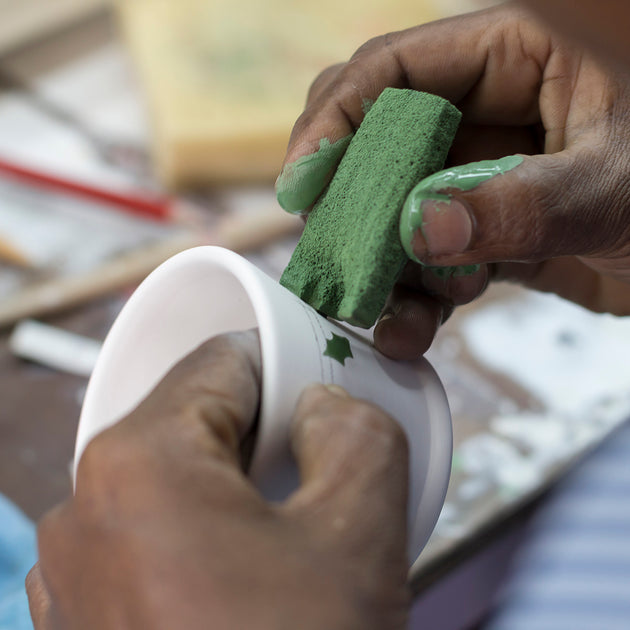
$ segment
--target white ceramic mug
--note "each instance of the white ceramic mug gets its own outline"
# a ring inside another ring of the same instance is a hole
[[[352,395],[375,403],[395,418],[404,429],[410,446],[409,551],[410,564],[415,561],[433,529],[442,506],[450,474],[452,450],[452,428],[446,396],[439,379],[427,361],[394,362],[379,354],[367,340],[341,324],[328,320],[239,255],[219,247],[199,247],[178,254],[157,268],[137,289],[119,315],[107,337],[88,386],[80,419],[75,452],[75,471],[85,446],[95,435],[124,417],[139,404],[175,363],[211,337],[228,332],[259,328],[262,358],[262,392],[258,430],[250,473],[252,480],[269,500],[280,500],[299,484],[298,472],[289,447],[290,420],[302,388],[313,382],[341,385]]]

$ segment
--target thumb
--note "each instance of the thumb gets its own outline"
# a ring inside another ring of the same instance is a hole
[[[379,408],[366,402],[351,398],[346,392],[337,386],[313,385],[305,390],[298,403],[294,418],[292,445],[300,470],[301,486],[288,500],[286,508],[311,515],[317,514],[319,523],[329,524],[331,529],[346,533],[358,546],[373,543],[378,540],[382,550],[390,554],[394,550],[405,553],[406,540],[408,471],[408,455],[406,437],[399,425]]]
[[[459,166],[441,171],[421,181],[408,196],[401,214],[400,231],[401,243],[411,259],[425,264],[451,266],[504,261],[535,262],[559,256],[572,255],[586,256],[609,250],[620,234],[612,222],[623,217],[623,201],[618,199],[621,186],[616,186],[613,177],[606,175],[601,184],[593,181],[595,175],[606,170],[597,166],[597,160],[601,161],[602,150],[582,148],[548,155],[524,156],[517,155]],[[620,207],[616,213],[610,211],[616,203]],[[626,223],[619,220],[619,230]]]

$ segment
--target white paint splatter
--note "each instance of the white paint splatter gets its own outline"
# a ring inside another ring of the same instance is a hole
[[[553,295],[529,293],[517,301],[490,305],[478,313],[472,313],[462,324],[462,332],[469,349],[479,362],[496,371],[507,375],[543,402],[549,411],[573,417],[581,417],[585,409],[602,399],[624,395],[630,390],[630,369],[628,363],[628,354],[630,347],[630,319],[592,313]]]

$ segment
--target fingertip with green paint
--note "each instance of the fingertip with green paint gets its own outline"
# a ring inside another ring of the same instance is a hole
[[[331,172],[343,156],[354,134],[350,134],[332,143],[326,138],[320,139],[318,151],[303,156],[291,163],[285,165],[276,182],[276,193],[279,204],[285,211],[295,214],[303,214],[317,199],[327,184]]]
[[[476,273],[481,269],[481,265],[477,264],[473,264],[471,265],[449,266],[427,266],[426,268],[438,278],[442,280],[447,280],[451,278],[467,277]]]
[[[474,218],[471,209],[462,198],[451,194],[454,191],[469,191],[489,180],[514,169],[524,161],[519,154],[498,159],[476,162],[439,171],[421,181],[409,194],[403,207],[400,220],[400,237],[402,246],[411,260],[423,263],[428,255],[435,256],[462,253],[468,248],[473,236]]]

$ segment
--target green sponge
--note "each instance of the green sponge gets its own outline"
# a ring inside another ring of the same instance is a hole
[[[408,193],[422,179],[442,168],[461,117],[460,112],[447,101],[437,96],[412,90],[387,88],[374,103],[352,140],[331,182],[311,212],[302,236],[279,282],[317,310],[333,318],[366,328],[374,324],[408,258],[399,241],[399,216]]]

